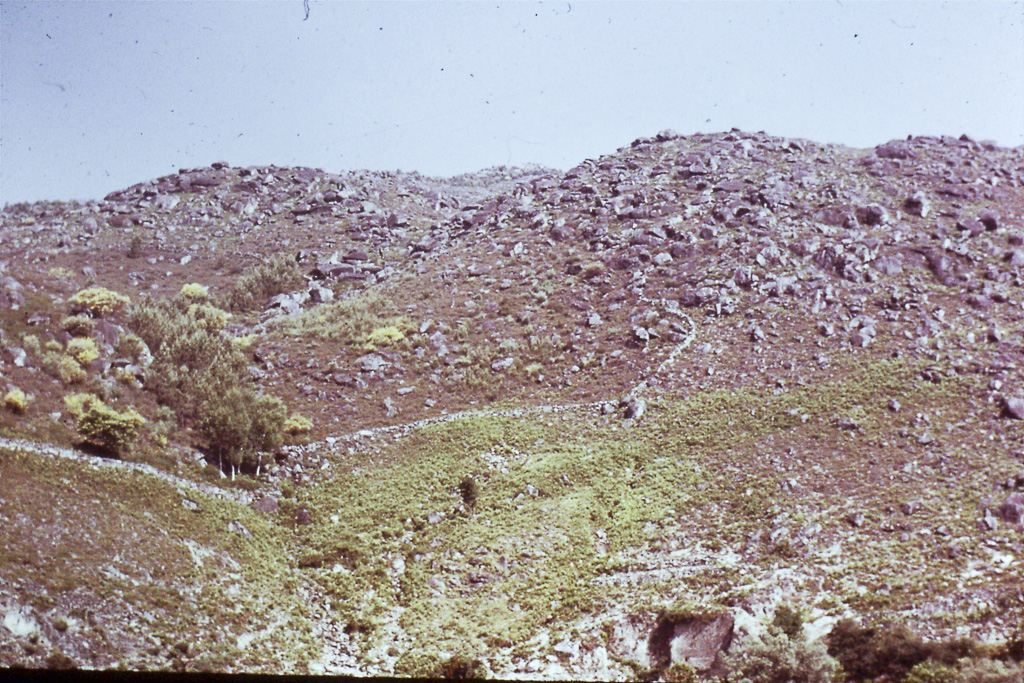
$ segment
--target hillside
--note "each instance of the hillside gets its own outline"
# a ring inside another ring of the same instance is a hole
[[[666,131],[567,170],[500,167],[458,177],[215,164],[134,185],[96,202],[10,204],[0,214],[0,665],[375,675],[483,674],[505,678],[647,679],[738,672],[753,642],[772,643],[787,615],[804,629],[775,647],[827,649],[853,680],[903,680],[908,670],[993,671],[1019,677],[1024,648],[1024,471],[1022,363],[1024,306],[1024,152],[962,138],[916,137],[865,150],[735,131],[685,137]],[[882,653],[887,636],[918,647],[905,668],[857,669],[869,646]]]

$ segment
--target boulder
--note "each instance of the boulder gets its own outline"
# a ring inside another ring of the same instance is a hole
[[[986,230],[993,231],[998,228],[999,217],[998,214],[990,210],[986,210],[979,216],[978,221],[984,226]]]
[[[501,372],[506,370],[510,368],[514,363],[514,358],[510,357],[506,357],[506,358],[495,361],[490,366],[492,371],[497,372]]]
[[[877,157],[884,159],[897,159],[901,160],[915,157],[909,145],[903,141],[890,141],[875,148],[875,153]]]
[[[872,226],[878,226],[887,223],[889,219],[888,212],[880,204],[873,203],[868,205],[856,208],[855,213],[857,220],[861,225]]]
[[[300,312],[301,308],[299,302],[294,299],[290,294],[279,294],[272,298],[268,303],[266,309],[278,308],[290,315]]]
[[[277,499],[271,496],[267,496],[257,500],[254,504],[254,506],[257,510],[266,514],[272,514],[277,511],[279,507],[279,503]]]
[[[1004,521],[1011,524],[1020,524],[1024,519],[1024,493],[1016,492],[1009,495],[1005,501],[1000,506],[996,512],[997,516]]]
[[[330,289],[316,285],[312,285],[309,290],[309,294],[310,298],[313,302],[318,304],[323,303],[330,303],[334,297],[334,292]]]
[[[904,209],[910,214],[924,218],[928,216],[931,210],[931,204],[924,192],[918,191],[904,201]]]
[[[1003,415],[1011,419],[1024,419],[1024,399],[1013,397],[1006,397],[1003,401]]]
[[[652,631],[648,640],[648,651],[652,667],[661,668],[677,663],[685,664],[700,672],[708,672],[714,668],[721,652],[728,649],[733,637],[734,618],[727,612],[715,614],[697,614],[683,617],[669,613],[662,615]]]

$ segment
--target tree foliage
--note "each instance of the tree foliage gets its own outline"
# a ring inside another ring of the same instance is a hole
[[[168,303],[145,301],[132,308],[129,326],[148,347],[154,359],[146,375],[146,386],[168,405],[205,440],[219,461],[238,467],[260,467],[263,454],[281,447],[286,413],[284,404],[275,397],[257,394],[248,372],[248,361],[243,351],[221,332],[229,314],[208,304],[199,304],[185,291]]]

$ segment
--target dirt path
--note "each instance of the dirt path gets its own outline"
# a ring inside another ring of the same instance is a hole
[[[143,463],[137,463],[88,455],[71,449],[20,439],[0,438],[0,448],[29,452],[48,457],[58,457],[81,462],[94,469],[106,468],[140,472],[162,479],[179,488],[245,504],[252,501],[252,495],[243,491],[229,490],[183,478]]]

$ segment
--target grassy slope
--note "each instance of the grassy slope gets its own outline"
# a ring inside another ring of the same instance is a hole
[[[86,464],[4,450],[0,457],[0,584],[6,608],[19,596],[24,615],[41,625],[36,643],[4,633],[0,646],[4,665],[52,665],[60,651],[83,666],[180,669],[305,670],[305,661],[319,653],[302,615],[297,581],[290,573],[287,535],[248,507],[193,492],[185,494],[172,485],[141,474],[91,468]],[[241,523],[251,535],[228,528]],[[197,511],[185,507],[185,499],[199,506]],[[68,626],[62,631],[54,626],[62,622]]]

